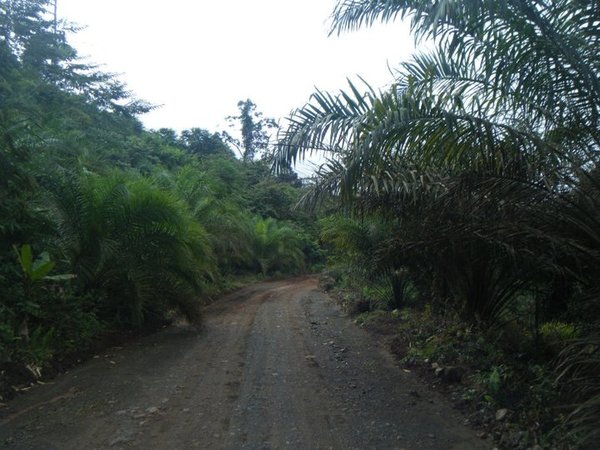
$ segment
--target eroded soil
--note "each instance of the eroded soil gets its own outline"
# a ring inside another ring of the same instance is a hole
[[[462,425],[462,418],[440,397],[423,386],[414,376],[398,367],[389,353],[361,329],[355,326],[326,295],[319,291],[314,278],[257,284],[235,292],[208,307],[203,328],[198,333],[190,327],[173,327],[122,348],[111,349],[48,384],[36,387],[0,411],[0,447],[14,449],[347,449],[484,449],[493,446]]]

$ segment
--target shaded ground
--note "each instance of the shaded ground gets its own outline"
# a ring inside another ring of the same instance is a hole
[[[314,278],[253,285],[231,294],[207,308],[205,324],[199,334],[187,327],[174,327],[124,347],[112,349],[49,384],[35,388],[0,411],[0,447],[12,449],[186,449],[193,448],[216,449],[485,449],[493,446],[462,425],[462,418],[438,395],[427,390],[413,375],[397,367],[392,357],[368,335],[352,323],[325,294],[319,292]]]

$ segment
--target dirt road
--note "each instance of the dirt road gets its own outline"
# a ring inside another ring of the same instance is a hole
[[[462,425],[462,419],[439,397],[418,383],[414,376],[397,367],[389,354],[362,330],[355,326],[317,287],[314,278],[253,285],[228,296],[207,308],[205,325],[199,334],[186,327],[173,327],[123,348],[112,349],[46,385],[38,387],[0,411],[0,447],[14,449],[278,449],[481,449],[492,447]]]

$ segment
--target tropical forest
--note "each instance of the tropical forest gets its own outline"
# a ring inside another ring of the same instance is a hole
[[[392,69],[393,83],[382,89],[357,76],[335,91],[317,90],[280,122],[266,116],[249,97],[234,105],[229,130],[147,128],[140,119],[156,106],[136,98],[118,77],[82,60],[68,38],[77,30],[57,18],[51,0],[1,0],[0,5],[0,448],[455,448],[542,449],[593,449],[600,438],[600,7],[596,0],[338,0],[327,24],[332,37],[387,25],[409,24],[418,50]],[[85,367],[98,368],[97,386],[111,374],[127,382],[122,392],[136,392],[147,372],[165,373],[139,392],[142,405],[131,406],[107,388],[95,404],[85,397],[90,385],[58,392],[69,376],[85,378]],[[86,425],[74,431],[51,432],[67,413],[70,401]],[[105,416],[106,441],[89,442]],[[207,385],[205,394],[182,375],[187,368],[197,370],[195,385]],[[314,160],[314,172],[300,178],[295,167]],[[393,365],[375,359],[375,347],[393,356]],[[50,422],[35,427],[27,416],[36,412]],[[183,426],[197,408],[200,422]],[[182,391],[190,403],[171,405]],[[239,364],[217,371],[238,357]],[[137,431],[146,425],[159,433]],[[132,365],[144,356],[147,366]]]

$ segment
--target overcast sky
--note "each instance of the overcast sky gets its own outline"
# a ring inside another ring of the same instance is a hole
[[[238,100],[250,98],[267,117],[284,118],[291,110],[304,104],[316,88],[333,91],[346,87],[346,77],[362,76],[375,87],[381,87],[392,81],[388,66],[394,67],[412,52],[413,41],[405,24],[377,25],[373,28],[331,37],[327,36],[327,20],[335,4],[335,0],[109,0],[58,0],[58,15],[85,28],[69,39],[81,55],[88,57],[88,61],[100,64],[105,71],[118,73],[138,98],[163,106],[141,118],[148,128],[170,127],[179,130],[198,126],[216,132],[225,129],[224,117],[236,114]]]

